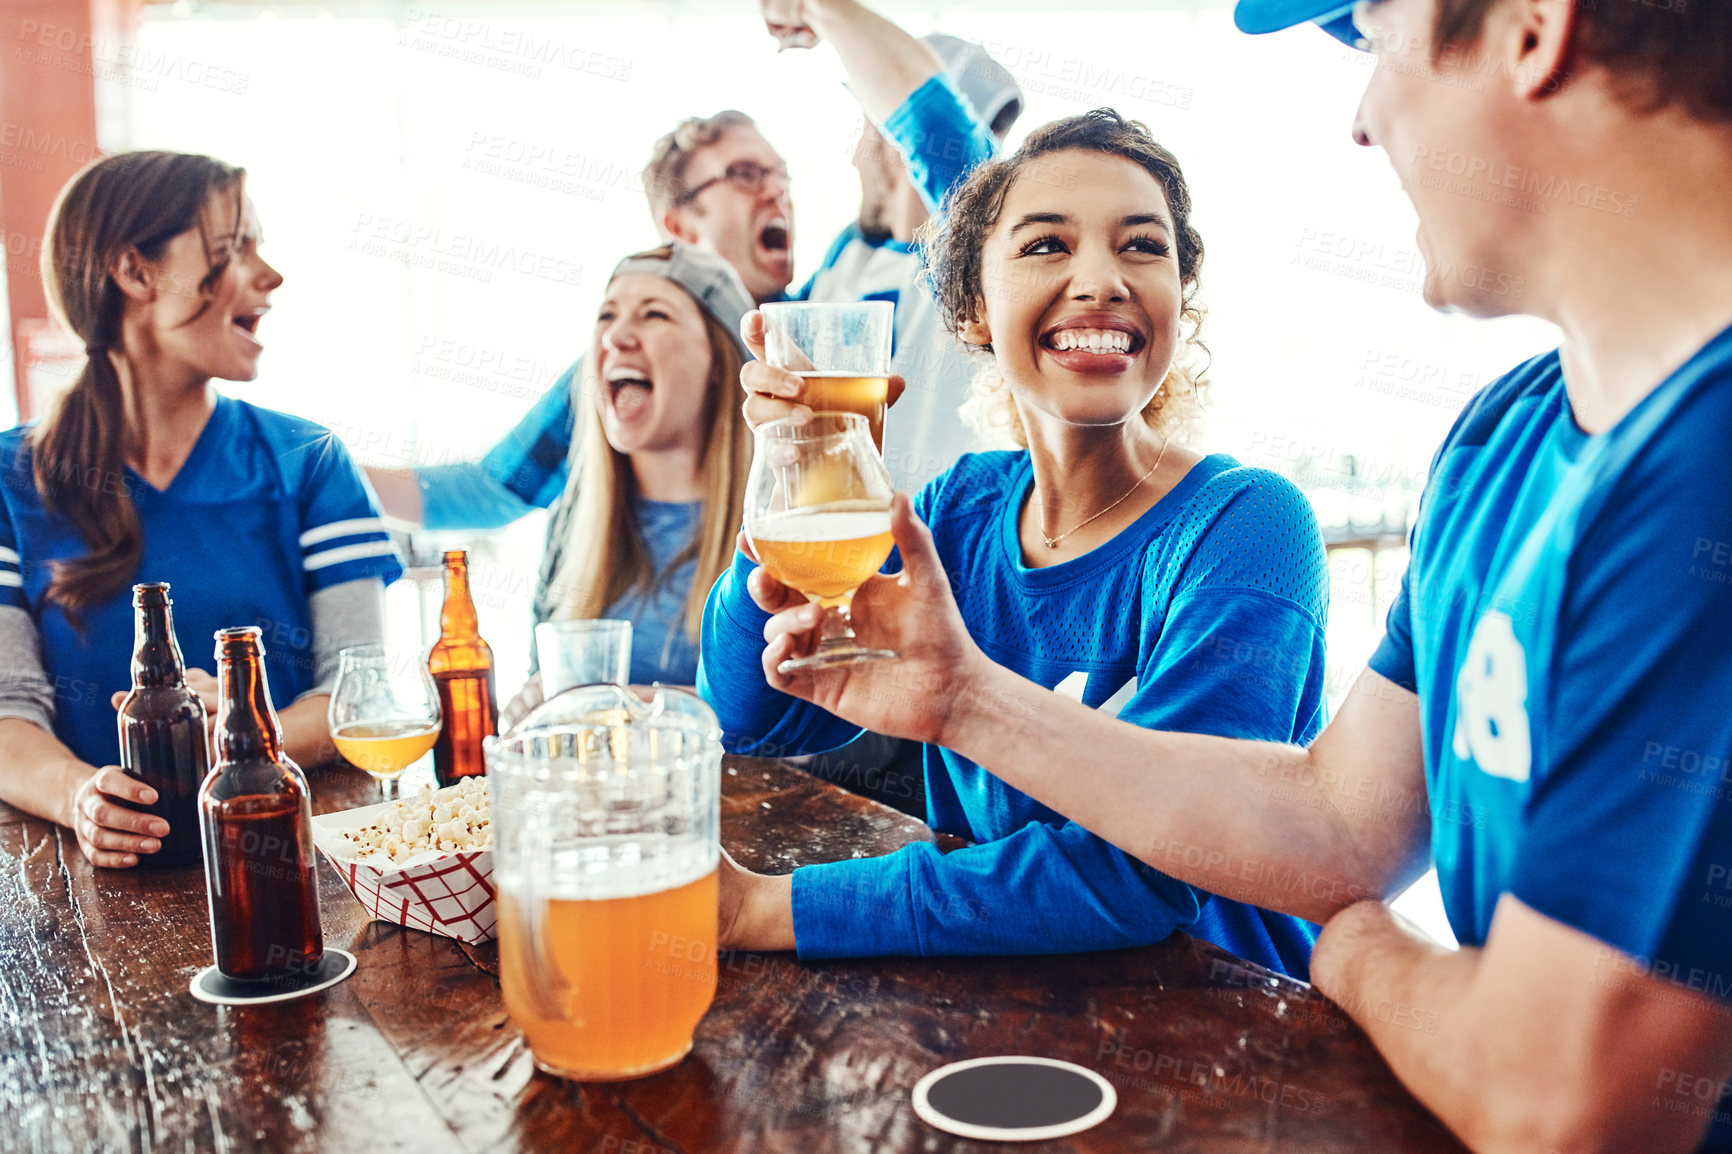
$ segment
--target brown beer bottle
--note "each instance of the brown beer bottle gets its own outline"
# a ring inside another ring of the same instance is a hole
[[[132,586],[135,611],[135,647],[131,664],[132,686],[120,706],[117,718],[121,767],[128,775],[152,787],[158,800],[149,806],[125,803],[130,808],[163,818],[170,827],[157,852],[139,855],[140,864],[165,867],[183,866],[201,860],[198,794],[209,766],[205,708],[200,698],[186,685],[184,663],[173,628],[168,583],[143,583]]]
[[[216,633],[220,694],[215,737],[217,761],[198,795],[216,967],[227,977],[244,981],[281,978],[309,970],[322,960],[323,944],[317,897],[309,789],[300,768],[283,754],[280,726],[271,706],[258,627],[223,629]]]
[[[447,786],[464,777],[485,775],[482,740],[498,731],[492,649],[479,635],[476,609],[469,587],[466,550],[454,550],[444,553],[445,596],[441,613],[441,637],[431,650],[428,667],[438,689],[443,722],[434,747],[434,773],[440,786]]]

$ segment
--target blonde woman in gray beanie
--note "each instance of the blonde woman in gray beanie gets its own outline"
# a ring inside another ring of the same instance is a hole
[[[753,447],[735,392],[739,371],[749,355],[738,335],[742,316],[755,306],[733,268],[719,257],[680,242],[626,258],[614,269],[594,323],[573,447],[577,467],[554,509],[535,602],[535,621],[617,617],[634,623],[630,681],[689,685],[695,681],[698,629],[707,591],[731,559]],[[510,719],[540,700],[540,686],[534,680],[505,711]]]

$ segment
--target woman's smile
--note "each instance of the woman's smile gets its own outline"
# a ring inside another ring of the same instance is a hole
[[[1137,323],[1120,313],[1093,311],[1071,315],[1039,332],[1035,343],[1044,355],[1065,369],[1081,374],[1119,374],[1129,369],[1149,342],[1143,330]]]

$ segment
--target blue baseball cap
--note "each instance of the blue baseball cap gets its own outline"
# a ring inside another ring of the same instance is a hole
[[[1332,36],[1351,47],[1362,50],[1361,38],[1352,21],[1353,4],[1334,0],[1238,0],[1234,13],[1235,23],[1241,31],[1253,34],[1274,32],[1305,22],[1316,23]]]

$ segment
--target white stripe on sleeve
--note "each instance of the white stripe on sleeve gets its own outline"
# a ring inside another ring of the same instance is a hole
[[[22,587],[23,583],[23,579],[21,573],[0,570],[0,586],[7,586]]]
[[[21,561],[20,557],[16,550],[4,547],[0,547],[0,563],[8,563],[14,565],[20,565]]]
[[[303,549],[333,538],[376,532],[386,532],[386,527],[382,519],[375,517],[368,517],[333,522],[307,530],[300,535],[299,544]]]
[[[370,557],[395,555],[395,546],[389,540],[378,542],[366,542],[333,548],[309,555],[303,560],[303,568],[309,572],[353,560]]]

